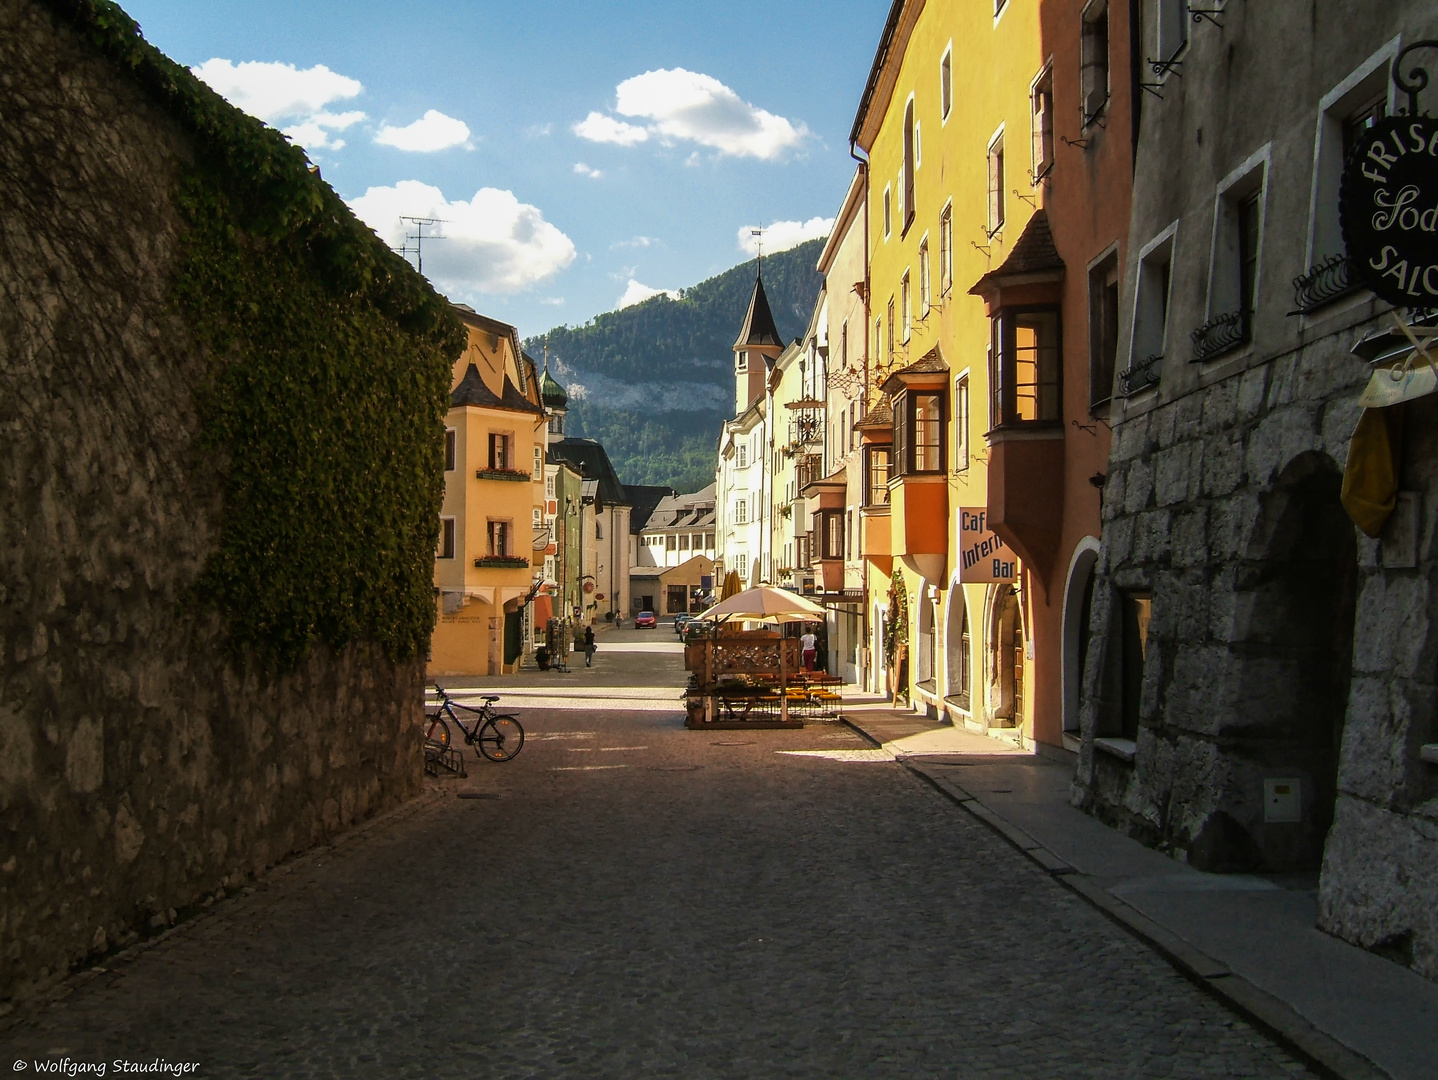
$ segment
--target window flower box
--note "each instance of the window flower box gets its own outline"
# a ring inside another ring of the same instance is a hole
[[[528,483],[534,481],[533,474],[529,471],[506,469],[479,469],[476,473],[477,478],[483,480],[493,480]]]
[[[476,568],[528,569],[531,565],[529,560],[525,558],[506,556],[484,556],[475,559],[474,564]]]

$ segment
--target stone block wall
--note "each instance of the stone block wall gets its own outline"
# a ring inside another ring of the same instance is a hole
[[[1397,517],[1381,542],[1366,539],[1335,510],[1340,474],[1367,370],[1347,353],[1355,339],[1376,324],[1364,305],[1333,332],[1294,351],[1136,415],[1117,426],[1104,500],[1104,526],[1084,692],[1082,748],[1074,786],[1074,804],[1147,843],[1209,870],[1321,869],[1320,926],[1438,978],[1438,767],[1421,761],[1420,748],[1438,736],[1438,447],[1438,397],[1408,405],[1401,487],[1419,496],[1414,566],[1397,557]],[[1111,751],[1121,706],[1119,608],[1125,591],[1142,591],[1153,598],[1133,760]],[[1303,821],[1266,822],[1263,781],[1282,777],[1302,780]],[[1344,655],[1314,657],[1310,635],[1315,623],[1351,620],[1351,645],[1340,625],[1329,638]],[[1323,605],[1345,563],[1353,574],[1351,615]],[[1315,732],[1330,701],[1342,708],[1331,753]],[[1317,518],[1302,508],[1327,507]]]
[[[219,362],[199,349],[168,297],[182,233],[171,192],[179,170],[193,152],[183,131],[127,77],[81,42],[65,21],[31,0],[0,3],[0,445],[0,1005],[62,976],[71,966],[170,923],[178,914],[323,838],[417,793],[422,772],[420,735],[422,664],[394,664],[363,642],[337,653],[321,648],[286,675],[233,660],[194,583],[217,541],[222,505],[220,477],[201,441],[196,396]]]

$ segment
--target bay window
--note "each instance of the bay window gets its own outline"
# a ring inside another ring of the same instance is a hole
[[[891,448],[887,446],[867,446],[865,450],[864,485],[864,506],[876,506],[887,505],[890,501],[888,486],[891,475]]]
[[[995,428],[1025,424],[1061,422],[1060,381],[1060,321],[1058,308],[1031,309],[1001,309],[991,321],[992,340],[990,353],[991,425]]]
[[[901,475],[943,472],[946,468],[944,431],[946,418],[945,393],[941,390],[904,389],[894,401],[894,463]]]

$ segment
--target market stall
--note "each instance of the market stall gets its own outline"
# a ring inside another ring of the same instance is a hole
[[[769,586],[760,586],[731,596],[698,616],[711,624],[711,632],[686,644],[685,666],[692,673],[686,694],[687,726],[694,729],[761,728],[802,727],[805,715],[815,716],[822,710],[837,711],[839,697],[833,687],[834,677],[802,670],[800,639],[782,634],[784,624],[822,621],[825,609],[796,594]],[[744,629],[745,624],[758,624],[758,628]]]

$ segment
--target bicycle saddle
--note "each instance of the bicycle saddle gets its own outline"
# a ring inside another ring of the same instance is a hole
[[[499,695],[482,695],[482,700],[489,702],[494,702],[499,700]]]

